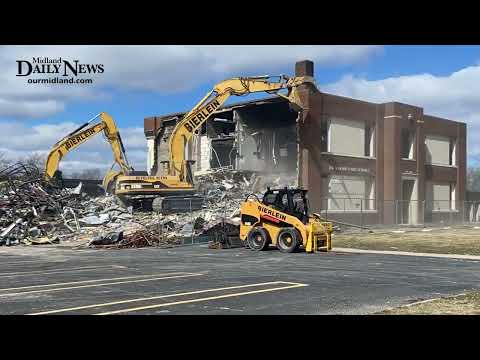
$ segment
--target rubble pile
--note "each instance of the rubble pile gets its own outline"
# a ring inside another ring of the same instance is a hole
[[[254,172],[214,170],[197,177],[198,193],[204,197],[203,209],[185,213],[171,214],[156,214],[152,212],[134,212],[132,208],[122,208],[115,200],[115,196],[90,197],[82,192],[82,183],[73,189],[60,189],[44,183],[40,174],[22,164],[16,164],[0,171],[0,245],[25,245],[70,243],[93,248],[125,248],[151,246],[169,247],[179,245],[185,238],[204,237],[215,239],[219,237],[232,238],[238,235],[240,220],[239,206],[249,194],[256,194],[259,200],[267,187],[295,186],[296,176],[276,175],[261,176]]]
[[[296,175],[281,174],[275,175],[263,175],[250,171],[213,171],[208,174],[197,177],[198,189],[204,195],[207,209],[204,214],[207,218],[211,216],[220,216],[223,218],[235,218],[239,217],[239,208],[241,203],[246,199],[248,195],[255,194],[260,200],[267,187],[278,188],[287,186],[291,187],[296,185]]]
[[[221,238],[225,244],[233,244],[239,233],[240,219],[240,204],[250,195],[254,195],[261,200],[267,187],[276,188],[296,186],[297,178],[295,174],[261,174],[251,171],[240,171],[232,170],[227,171],[221,170],[211,170],[207,173],[203,175],[197,176],[196,181],[198,185],[198,192],[204,196],[205,200],[204,209],[192,212],[189,216],[193,219],[196,226],[191,230],[190,225],[192,222],[186,224],[182,230],[192,231],[193,236],[206,236],[212,239],[212,242],[218,245]],[[180,218],[176,218],[177,223],[181,224],[185,222],[185,218]]]
[[[34,244],[39,243],[53,243],[58,242],[61,236],[78,230],[75,213],[71,208],[76,205],[79,191],[65,189],[61,190],[45,184],[42,180],[41,174],[36,167],[30,167],[21,163],[17,163],[0,170],[0,245],[14,245],[20,243]]]

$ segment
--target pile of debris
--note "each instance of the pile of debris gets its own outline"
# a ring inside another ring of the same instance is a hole
[[[138,248],[151,246],[162,247],[167,247],[178,246],[182,244],[181,239],[177,238],[169,241],[157,231],[145,229],[141,229],[127,235],[124,235],[124,231],[114,232],[104,235],[94,237],[87,245],[88,246],[94,248],[114,249],[129,248]]]
[[[132,208],[124,208],[117,204],[113,196],[90,197],[82,191],[82,182],[74,189],[63,189],[44,183],[40,173],[22,164],[15,164],[0,171],[0,245],[16,245],[55,244],[70,242],[94,248],[122,248],[152,246],[166,247],[179,245],[187,238],[203,237],[208,239],[231,238],[238,234],[240,219],[239,207],[248,195],[253,194],[260,198],[267,187],[295,186],[296,176],[260,176],[254,172],[214,170],[197,177],[198,191],[205,199],[203,209],[186,213],[163,215],[150,212],[134,212]]]
[[[20,163],[16,163],[0,170],[0,245],[14,245],[22,242],[27,244],[44,243],[56,243],[64,235],[78,230],[79,225],[72,207],[76,206],[80,188],[72,190],[55,188],[44,183],[41,174],[36,167],[30,166]]]
[[[237,234],[239,233],[240,217],[240,205],[251,193],[261,199],[266,188],[269,187],[276,188],[296,185],[296,175],[281,174],[277,175],[260,175],[254,171],[220,170],[211,170],[207,173],[196,177],[198,188],[197,192],[204,197],[205,201],[202,209],[183,214],[167,215],[160,220],[161,224],[167,228],[170,237],[185,236],[205,236],[212,237],[222,229],[230,234],[236,232],[231,229],[235,225]]]
[[[266,187],[296,186],[296,175],[275,175],[261,176],[254,172],[248,171],[227,171],[221,170],[211,170],[195,179],[198,186],[198,194],[203,196],[205,201],[202,209],[181,213],[163,215],[154,213],[130,212],[131,216],[121,214],[125,209],[112,204],[96,214],[91,214],[90,225],[101,225],[97,234],[87,245],[94,248],[116,248],[154,246],[167,247],[181,245],[185,240],[192,244],[194,239],[202,238],[217,243],[221,240],[225,243],[233,244],[239,233],[240,217],[239,206],[251,193],[261,198]],[[113,200],[108,197],[93,199],[94,203]]]

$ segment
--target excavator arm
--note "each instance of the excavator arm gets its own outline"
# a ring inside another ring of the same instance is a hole
[[[72,132],[56,143],[47,158],[45,169],[45,180],[49,181],[53,179],[58,170],[59,164],[63,157],[69,152],[84,143],[97,134],[103,131],[104,135],[111,146],[114,156],[114,163],[118,164],[121,170],[121,172],[110,170],[104,178],[103,184],[106,190],[108,185],[112,183],[113,179],[119,174],[127,175],[132,169],[128,163],[120,134],[112,117],[106,113],[102,112]],[[95,123],[91,125],[97,118],[101,119],[99,123]]]
[[[190,160],[186,160],[185,153],[187,144],[198,130],[232,95],[241,96],[253,93],[264,92],[277,95],[287,99],[294,108],[304,109],[298,91],[298,86],[308,83],[315,85],[313,77],[298,77],[290,78],[282,75],[274,77],[270,76],[232,78],[219,83],[198,102],[175,126],[169,139],[169,159],[163,162],[163,174],[159,176],[125,176],[121,175],[116,178],[116,195],[125,206],[136,202],[144,206],[143,199],[152,198],[152,210],[159,212],[175,212],[190,211],[201,208],[203,203],[202,197],[196,194]]]
[[[301,107],[296,90],[297,86],[307,83],[315,84],[313,78],[309,77],[297,77],[289,78],[283,75],[274,77],[270,76],[246,77],[234,78],[223,81],[219,83],[180,121],[177,124],[172,133],[169,144],[170,150],[170,158],[167,171],[169,175],[179,176],[181,180],[185,181],[187,177],[188,165],[185,159],[185,146],[194,134],[209,117],[217,111],[227,100],[231,95],[240,96],[260,92],[265,92],[278,95]],[[285,89],[289,90],[287,96],[283,95],[279,91]],[[277,81],[272,81],[273,78],[277,78]]]

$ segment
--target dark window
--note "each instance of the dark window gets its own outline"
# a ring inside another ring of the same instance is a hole
[[[401,158],[408,159],[413,159],[413,143],[414,137],[412,132],[408,129],[402,129],[401,132]]]

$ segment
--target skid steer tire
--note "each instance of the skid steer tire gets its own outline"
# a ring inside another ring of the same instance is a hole
[[[256,251],[260,251],[264,250],[269,247],[270,239],[268,232],[262,227],[253,227],[255,228],[251,229],[247,237],[247,239],[248,247],[252,250]]]
[[[286,253],[292,253],[298,251],[300,244],[301,236],[298,230],[291,228],[284,228],[278,233],[277,240],[277,247],[281,252]]]

